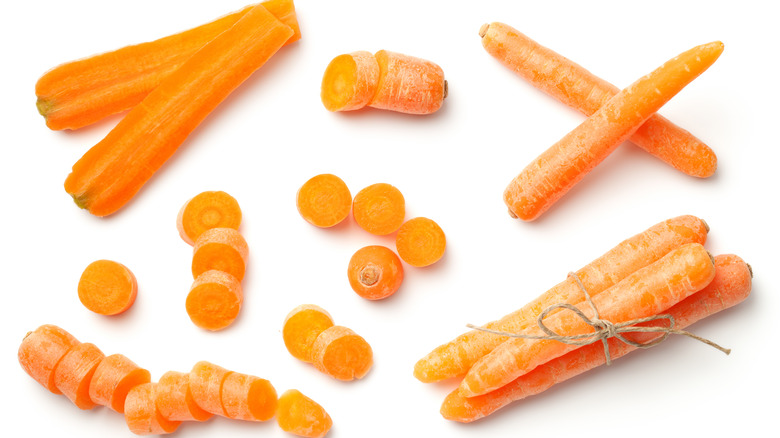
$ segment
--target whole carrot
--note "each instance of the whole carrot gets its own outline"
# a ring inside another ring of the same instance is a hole
[[[440,411],[444,418],[460,422],[471,422],[485,417],[513,402],[542,392],[554,385],[560,383],[605,363],[604,348],[599,344],[590,344],[548,362],[496,390],[483,395],[472,397],[465,397],[456,389],[446,396]],[[740,258],[734,255],[717,255],[715,259],[716,274],[712,282],[703,289],[663,312],[674,317],[675,327],[682,329],[704,318],[733,306],[743,301],[750,294],[752,273],[749,266]],[[638,349],[615,339],[609,339],[610,356],[613,360]],[[649,333],[637,334],[649,339],[636,341],[644,342],[652,340],[653,336]]]
[[[214,108],[278,50],[294,33],[290,27],[282,23],[260,4],[250,9],[231,27],[213,39],[165,79],[138,105],[134,107],[104,139],[93,147],[75,164],[65,183],[65,190],[74,197],[76,204],[97,216],[104,216],[115,212],[127,203],[143,185],[177,149]]]
[[[587,116],[592,114],[612,97],[619,92],[618,88],[593,74],[581,66],[531,39],[518,31],[503,23],[495,22],[481,26],[480,33],[482,44],[486,51],[504,65],[536,87],[570,107],[578,110]],[[687,131],[660,115],[654,114],[630,137],[630,141],[644,149],[675,168],[689,175],[697,177],[709,177],[715,172],[717,165],[717,157],[710,147]]]
[[[704,243],[709,229],[704,221],[696,217],[687,215],[673,218],[654,225],[646,230],[625,240],[575,273],[593,297],[635,271],[659,259],[673,249],[687,243]],[[463,375],[478,360],[503,342],[505,338],[481,331],[472,330],[436,348],[416,363],[414,369],[414,376],[424,382],[432,382]],[[508,332],[520,332],[535,325],[537,316],[542,310],[555,303],[569,303],[574,304],[582,300],[583,296],[576,282],[572,278],[567,278],[528,304],[498,320],[488,323],[484,327],[494,330]]]
[[[722,54],[723,46],[722,42],[714,42],[695,47],[677,56],[615,95],[582,123],[530,163],[504,190],[504,200],[513,216],[526,220],[534,220],[550,207],[625,140],[654,113],[685,86],[709,67]]]

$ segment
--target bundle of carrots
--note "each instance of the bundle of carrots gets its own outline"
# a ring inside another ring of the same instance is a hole
[[[691,216],[680,216],[660,223],[624,241],[520,309],[461,336],[436,348],[416,363],[413,375],[423,382],[433,382],[456,377],[462,378],[460,386],[447,396],[441,407],[441,414],[449,420],[469,422],[482,418],[515,401],[541,392],[556,384],[643,347],[652,345],[667,334],[663,330],[684,334],[681,329],[705,317],[730,307],[744,300],[750,294],[752,273],[749,266],[736,255],[719,255],[713,258],[703,247],[709,229],[702,219]],[[568,343],[554,338],[558,336],[581,339],[593,336],[595,329],[578,316],[560,306],[569,306],[592,320],[599,319],[621,327],[639,320],[663,317],[674,321],[674,328],[659,327],[657,322],[642,322],[635,325],[654,331],[620,334],[628,343],[616,337],[594,339],[594,343]],[[504,334],[519,334],[522,338]]]

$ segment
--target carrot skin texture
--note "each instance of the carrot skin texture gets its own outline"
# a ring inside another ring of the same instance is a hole
[[[256,70],[260,67],[293,35],[293,30],[280,22],[259,4],[250,9],[233,26],[216,37],[198,51],[179,68],[165,79],[121,120],[113,130],[74,164],[72,172],[65,181],[65,191],[72,195],[76,204],[97,216],[105,216],[114,213],[126,204],[170,157],[211,111]],[[197,99],[193,99],[193,93],[197,93]]]
[[[615,95],[582,123],[535,159],[508,185],[504,192],[504,200],[512,215],[526,221],[534,220],[548,209],[624,141],[666,102],[715,62],[723,50],[723,43],[713,42],[695,47],[670,60],[649,74],[641,78]]]
[[[637,270],[659,259],[673,249],[687,243],[705,243],[708,231],[706,223],[697,217],[686,215],[672,218],[654,225],[642,232],[626,239],[584,267],[575,272],[591,295],[595,296]],[[414,365],[414,377],[423,382],[433,382],[464,375],[474,363],[505,340],[501,337],[473,329],[434,349]],[[485,325],[489,329],[507,332],[519,332],[536,325],[536,316],[551,304],[562,303],[577,304],[582,298],[582,293],[573,279],[567,278],[521,308]]]
[[[18,361],[26,373],[51,392],[55,394],[61,394],[55,383],[55,370],[60,361],[70,349],[80,342],[68,332],[55,325],[46,324],[27,334],[22,341],[18,351]]]
[[[376,93],[368,106],[380,109],[385,109],[410,114],[432,114],[440,109],[447,94],[447,86],[442,68],[433,62],[424,59],[385,50],[380,50],[374,55],[379,65],[379,80]]]
[[[205,411],[215,415],[226,416],[221,399],[221,392],[225,380],[232,371],[230,371],[222,367],[206,361],[200,361],[194,365],[190,372],[189,383],[193,399],[200,408]]]
[[[127,425],[131,432],[137,435],[155,435],[172,433],[180,426],[181,422],[177,421],[170,421],[164,418],[158,410],[155,402],[159,388],[158,383],[152,382],[139,385],[131,389],[126,400],[125,419]]]
[[[155,404],[162,417],[170,421],[205,421],[213,417],[213,414],[204,410],[199,407],[193,398],[190,386],[190,374],[174,371],[168,371],[161,376],[158,382],[158,390],[155,395]]]
[[[317,438],[325,436],[332,426],[332,419],[322,406],[296,389],[291,389],[284,392],[279,398],[277,412],[277,422],[281,429],[289,433],[299,436],[313,438]]]
[[[241,373],[233,372],[228,375],[223,383],[221,390],[221,400],[225,416],[232,419],[248,421],[266,421],[274,417],[277,406],[277,393],[270,381],[258,377]]]
[[[483,395],[472,397],[463,397],[457,389],[446,396],[439,411],[445,419],[467,423],[481,419],[511,403],[542,392],[557,384],[604,364],[606,360],[602,344],[592,344],[578,349],[541,365],[527,374],[496,390]],[[716,275],[708,286],[668,309],[665,313],[671,315],[676,323],[675,327],[682,329],[706,317],[731,307],[745,300],[750,295],[752,274],[748,265],[738,256],[728,254],[715,256]],[[615,339],[609,339],[610,357],[616,359],[638,349]],[[641,334],[645,339],[633,339],[642,342],[649,341],[660,335]]]
[[[93,343],[79,343],[70,349],[58,364],[54,372],[55,383],[58,389],[80,409],[84,410],[93,409],[96,405],[89,396],[89,386],[96,369],[105,356]]]
[[[89,384],[89,396],[93,403],[108,407],[118,413],[123,413],[125,401],[130,389],[137,385],[151,382],[151,376],[149,371],[140,367],[125,356],[120,354],[113,354],[104,358],[97,367]]]
[[[618,88],[593,74],[581,66],[534,41],[515,29],[503,23],[490,23],[481,29],[482,44],[486,51],[504,65],[539,89],[570,107],[579,111],[588,116],[594,113],[613,96],[619,92]],[[703,178],[711,176],[717,169],[717,158],[712,149],[687,131],[658,114],[653,114],[630,138],[631,142],[644,149],[675,168],[691,176]]]

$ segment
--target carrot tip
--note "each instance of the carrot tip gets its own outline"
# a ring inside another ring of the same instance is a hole
[[[751,265],[750,264],[746,264],[751,278],[753,278],[753,270]]]
[[[448,95],[448,81],[446,80],[444,80],[443,87],[443,95],[442,99],[446,99]]]
[[[482,39],[485,36],[490,26],[490,24],[486,23],[482,25],[479,31],[479,35]]]
[[[508,209],[508,213],[511,218],[516,219],[519,217],[510,209]]]
[[[706,221],[702,219],[700,219],[707,233],[708,232],[710,231],[710,227]]]

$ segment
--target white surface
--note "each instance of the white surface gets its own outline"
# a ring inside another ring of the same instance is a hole
[[[110,218],[98,219],[75,207],[61,186],[73,163],[112,128],[118,117],[77,132],[49,132],[35,109],[34,82],[56,64],[187,29],[244,6],[242,1],[123,2],[74,1],[14,2],[7,6],[2,30],[3,76],[2,245],[3,310],[0,357],[3,379],[4,430],[15,436],[130,437],[121,415],[102,409],[81,412],[64,397],[52,395],[22,372],[15,355],[23,334],[44,323],[56,324],[109,353],[123,353],[150,370],[155,379],[168,370],[187,371],[197,360],[209,360],[230,369],[267,378],[281,391],[296,387],[322,404],[335,420],[329,437],[476,436],[656,436],[668,432],[675,436],[751,436],[772,427],[776,409],[760,396],[777,392],[777,346],[767,338],[775,331],[779,301],[774,278],[778,266],[776,229],[777,171],[777,44],[780,34],[767,2],[560,2],[444,2],[405,0],[385,2],[297,0],[303,40],[284,49],[219,107],[125,209]],[[483,323],[519,307],[620,241],[661,220],[683,214],[699,215],[712,226],[707,248],[714,253],[737,253],[756,271],[752,295],[745,303],[690,328],[697,333],[733,349],[730,357],[688,339],[671,339],[655,349],[639,352],[505,409],[487,419],[467,426],[446,421],[438,413],[440,402],[455,383],[425,385],[412,378],[413,363],[431,349],[464,331],[467,323]],[[709,143],[720,156],[717,175],[704,181],[683,175],[631,145],[624,145],[536,223],[510,220],[500,196],[504,187],[529,161],[579,123],[583,118],[516,77],[483,51],[477,33],[483,22],[503,21],[621,87],[693,45],[720,39],[727,47],[718,62],[662,109],[662,113]],[[395,297],[381,302],[366,302],[350,291],[345,274],[348,257],[362,245],[394,243],[362,232],[353,221],[328,231],[314,228],[300,218],[293,203],[297,188],[308,178],[323,171],[340,175],[354,192],[376,181],[394,184],[405,194],[409,217],[423,215],[437,220],[449,237],[446,258],[429,269],[407,268],[405,283]],[[242,203],[251,258],[245,285],[246,302],[238,322],[224,332],[206,333],[191,324],[183,308],[190,282],[190,247],[178,238],[175,215],[184,201],[202,190],[228,191]],[[335,55],[357,50],[387,49],[429,59],[443,66],[451,91],[442,111],[426,118],[373,110],[352,114],[328,114],[319,101],[320,76]],[[337,322],[362,334],[375,349],[375,366],[364,380],[338,383],[288,355],[279,333],[284,316],[296,305],[311,302],[327,308]],[[127,314],[112,319],[92,314],[78,303],[75,286],[85,265],[98,258],[116,259],[134,270],[140,287],[136,304]],[[218,420],[183,425],[176,434],[182,437],[288,436],[273,423],[254,424]]]

